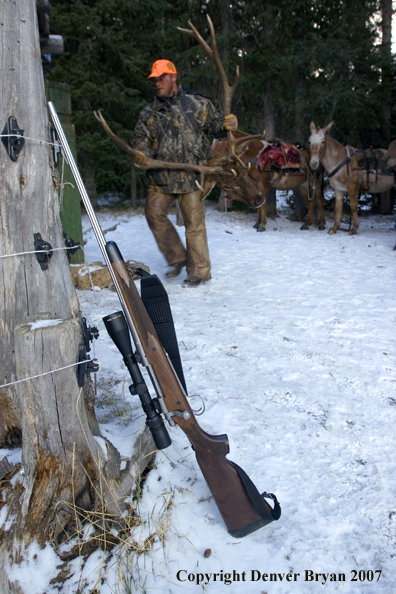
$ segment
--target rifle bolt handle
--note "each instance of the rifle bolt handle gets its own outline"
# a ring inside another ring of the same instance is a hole
[[[170,416],[174,416],[181,417],[186,420],[187,420],[192,417],[191,416],[191,415],[187,410],[182,412],[176,410],[176,411],[169,412]]]

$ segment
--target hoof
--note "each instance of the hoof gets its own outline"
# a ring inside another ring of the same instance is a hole
[[[257,222],[254,226],[253,224],[253,228],[258,229],[259,224]]]
[[[319,227],[318,227],[320,231],[325,230],[326,226],[325,228],[325,225],[319,225]]]
[[[331,228],[328,233],[330,234],[328,235],[332,235],[336,233],[336,230],[333,228]]]
[[[357,230],[351,229],[348,234],[351,235],[355,235],[357,234]]]
[[[256,226],[258,227],[256,227],[258,233],[259,232],[265,232],[266,228],[265,230],[265,227]]]
[[[305,231],[309,229],[309,227],[305,224],[303,224],[300,228],[301,231]]]

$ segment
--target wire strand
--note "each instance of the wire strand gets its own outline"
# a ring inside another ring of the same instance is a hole
[[[77,246],[72,246],[68,247],[64,246],[66,247],[51,248],[51,250],[39,250],[29,251],[17,253],[6,255],[0,255],[0,259],[5,258],[20,256],[28,254],[36,254],[40,252],[45,252],[63,250],[69,250],[77,248],[75,247]],[[80,246],[81,249],[83,249],[83,246]]]
[[[24,136],[19,134],[1,134],[0,137],[1,138],[13,137],[22,138],[25,140],[31,140],[36,142],[45,144],[53,146],[59,146],[60,143],[56,143],[50,142],[40,139],[29,137]]]
[[[83,364],[88,362],[88,359],[83,361],[78,362],[59,368],[33,376],[12,382],[2,385],[0,385],[0,389],[7,387],[27,381],[41,377],[60,371],[76,366]]]

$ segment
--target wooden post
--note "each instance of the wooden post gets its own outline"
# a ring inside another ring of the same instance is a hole
[[[81,203],[79,193],[69,166],[60,156],[60,163],[57,169],[60,178],[60,182],[63,182],[63,188],[59,188],[59,194],[62,198],[60,206],[60,217],[63,229],[66,233],[68,238],[83,244],[81,217]],[[46,97],[54,103],[74,157],[77,161],[76,149],[75,132],[71,117],[72,113],[71,106],[70,87],[68,85],[46,80],[45,85]],[[71,256],[71,263],[76,264],[84,262],[83,254],[81,250]]]
[[[135,453],[124,471],[120,472],[118,451],[108,442],[109,455],[107,461],[93,436],[99,430],[92,408],[77,384],[75,367],[44,376],[44,372],[76,363],[78,344],[82,342],[79,305],[73,286],[68,259],[63,249],[56,249],[43,270],[35,254],[34,235],[38,234],[54,248],[64,247],[57,189],[58,177],[53,163],[37,24],[36,3],[29,0],[0,3],[0,44],[2,53],[0,119],[1,131],[10,116],[15,117],[19,128],[24,130],[25,143],[16,161],[11,159],[0,142],[0,254],[7,257],[0,259],[1,296],[0,303],[0,385],[10,384],[0,389],[0,448],[10,443],[22,446],[22,461],[26,472],[7,491],[7,530],[2,532],[0,544],[0,593],[5,594],[24,594],[19,585],[10,581],[9,574],[13,564],[22,560],[24,548],[33,541],[59,543],[58,538],[67,527],[75,505],[81,510],[97,509],[99,505],[96,486],[102,481],[103,498],[100,507],[122,519],[124,495],[129,495],[138,478],[141,458],[148,462],[147,453],[153,450],[151,436],[142,435],[143,453]],[[44,323],[35,329],[31,323],[39,320]],[[36,375],[40,376],[20,383],[15,382]]]

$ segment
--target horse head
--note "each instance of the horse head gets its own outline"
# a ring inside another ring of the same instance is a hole
[[[321,159],[324,155],[326,150],[326,134],[331,128],[334,122],[331,122],[326,126],[324,128],[320,128],[315,125],[314,122],[311,122],[310,127],[311,131],[311,135],[309,139],[311,157],[310,162],[310,166],[314,171],[318,169]]]

